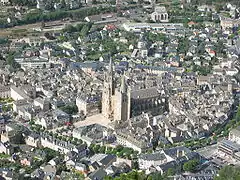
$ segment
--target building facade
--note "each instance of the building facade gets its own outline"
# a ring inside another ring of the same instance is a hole
[[[78,112],[82,113],[87,116],[90,116],[100,113],[99,102],[100,102],[98,98],[92,97],[78,97],[76,100],[76,104],[78,108]]]
[[[113,115],[114,101],[114,95],[115,85],[113,77],[113,73],[112,60],[110,60],[108,71],[104,76],[104,82],[102,96],[102,112],[103,116],[107,118],[108,119],[113,119]]]
[[[0,97],[3,98],[9,98],[11,94],[11,91],[9,86],[0,86]]]
[[[240,126],[236,127],[238,128],[232,129],[229,133],[229,135],[228,140],[229,140],[238,144],[240,144]]]
[[[114,120],[123,120],[125,121],[129,119],[130,117],[130,95],[125,81],[125,77],[123,74],[122,79],[121,86],[119,90],[116,90],[115,101],[114,118]]]
[[[157,6],[154,11],[151,15],[151,20],[153,20],[155,22],[159,21],[162,22],[168,22],[168,14],[166,8],[162,6]]]

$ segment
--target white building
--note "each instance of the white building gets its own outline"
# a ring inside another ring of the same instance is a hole
[[[18,110],[22,107],[29,107],[32,105],[25,99],[20,99],[22,100],[17,100],[13,102],[13,110],[14,112],[18,112]]]
[[[158,32],[167,31],[184,31],[184,27],[182,23],[125,23],[124,22],[123,27],[126,31],[140,32],[146,29],[149,30],[160,31]]]
[[[100,113],[99,104],[99,103],[98,99],[94,99],[94,97],[87,97],[83,98],[82,96],[82,98],[78,97],[76,100],[76,104],[78,108],[78,112],[81,113],[81,111],[84,115],[89,116],[94,115]]]
[[[45,1],[43,0],[37,0],[37,9],[45,9]]]
[[[38,106],[33,107],[35,106],[29,106],[31,107],[22,107],[17,110],[19,111],[17,111],[19,116],[25,119],[30,120],[34,118],[41,110],[42,109]]]
[[[72,133],[72,137],[79,139],[80,139],[84,142],[85,142],[89,145],[93,143],[94,144],[102,143],[106,137],[109,137],[109,135],[112,135],[112,132],[108,132],[107,128],[98,124],[94,124],[90,125],[81,127],[75,128]]]
[[[29,97],[19,88],[15,86],[11,86],[10,91],[11,89],[11,98],[15,101],[19,100],[28,99]]]
[[[13,85],[12,85],[10,89],[11,90],[10,94],[11,92],[11,99],[12,97],[15,101],[18,100],[33,98],[36,98],[36,88],[29,85],[25,85],[21,87],[17,87]]]
[[[153,166],[154,167],[158,166],[167,162],[168,162],[168,160],[164,153],[160,152],[155,152],[157,153],[149,154],[144,154],[140,155],[138,160],[139,166],[139,168],[145,170]]]
[[[10,97],[11,93],[10,88],[10,86],[1,86],[0,84],[0,97],[2,98],[6,98]]]
[[[35,124],[37,124],[45,128],[46,129],[51,129],[52,127],[53,118],[51,117],[44,117],[42,118],[38,118],[35,122]]]
[[[10,143],[8,142],[0,142],[0,153],[9,154],[7,155],[12,155],[14,151],[14,150]]]
[[[181,158],[184,157],[190,159],[194,157],[192,156],[196,156],[196,158],[198,157],[197,153],[194,152],[192,155],[192,153],[188,148],[184,147],[176,147],[165,150],[162,150],[158,152],[152,153],[154,154],[141,154],[138,159],[139,167],[139,168],[143,170],[147,170],[152,167],[154,167],[158,169],[159,166],[166,164],[170,162],[174,162],[177,160],[183,159]]]
[[[31,134],[25,138],[25,143],[30,146],[35,147],[40,147],[41,144],[40,141],[39,135],[33,133]]]
[[[49,68],[50,66],[50,62],[48,56],[49,55],[40,55],[39,57],[35,56],[26,58],[27,57],[19,57],[14,59],[16,62],[20,64],[22,68],[44,68],[42,67]]]
[[[148,53],[148,50],[147,49],[143,49],[139,52],[141,52],[141,57],[143,58],[147,57]]]
[[[41,145],[42,147],[46,147],[59,152],[65,154],[70,153],[68,152],[73,151],[79,154],[77,155],[83,157],[86,156],[86,149],[88,147],[84,144],[78,145],[77,147],[69,142],[65,141],[62,141],[54,138],[54,137],[46,135],[42,135],[40,139],[41,139]]]
[[[229,68],[231,69],[227,69],[225,70],[226,74],[227,75],[232,76],[237,74],[238,73],[238,69],[236,68]]]
[[[238,19],[233,19],[220,16],[220,23],[221,27],[225,30],[229,28],[230,28],[230,29],[234,27],[238,27],[240,24],[240,20]]]
[[[38,98],[34,99],[34,104],[35,106],[39,106],[43,111],[45,111],[49,110],[50,107],[50,103],[45,99],[41,98]]]
[[[232,129],[229,133],[229,137],[227,138],[231,141],[236,142],[234,143],[240,144],[240,126],[236,127],[238,128]]]
[[[139,152],[142,153],[140,152],[145,152],[149,149],[150,149],[148,142],[145,141],[143,137],[135,137],[130,134],[127,132],[121,131],[117,131],[119,132],[116,132],[117,143],[123,146],[124,146],[134,149],[134,150]]]
[[[8,0],[2,0],[0,1],[2,5],[6,5],[10,4],[10,1]]]
[[[164,22],[168,22],[168,14],[166,8],[163,6],[157,6],[154,11],[151,15],[151,20],[155,21],[156,23],[157,21]]]

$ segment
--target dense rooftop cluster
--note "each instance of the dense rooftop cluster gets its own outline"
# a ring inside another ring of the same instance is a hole
[[[184,180],[193,179],[211,180],[219,173],[218,179],[224,178],[225,171],[233,171],[232,176],[237,176],[237,168],[240,164],[240,114],[239,101],[240,11],[239,6],[228,3],[192,5],[192,1],[165,2],[161,5],[154,1],[144,2],[127,1],[121,4],[110,1],[66,1],[62,2],[39,0],[35,3],[17,0],[12,1],[0,0],[10,10],[4,12],[0,19],[0,28],[4,28],[0,35],[0,60],[0,178],[11,179],[89,179],[93,180],[112,179],[174,179]],[[35,5],[37,9],[27,11],[30,7]],[[28,24],[20,27],[13,27],[20,24]],[[29,24],[42,20],[37,24]],[[237,166],[232,168],[225,165]]]

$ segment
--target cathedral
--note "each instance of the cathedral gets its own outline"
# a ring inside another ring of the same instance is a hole
[[[140,115],[144,112],[153,113],[153,112],[162,113],[167,110],[167,97],[160,93],[157,87],[146,88],[140,89],[132,89],[130,85],[126,81],[126,77],[124,73],[121,78],[121,83],[120,87],[116,87],[116,81],[114,77],[113,67],[112,60],[110,60],[108,71],[104,75],[104,80],[102,96],[102,113],[105,118],[116,121],[126,121],[132,117]]]
[[[120,88],[116,88],[116,85],[113,73],[113,69],[112,60],[110,60],[108,72],[104,74],[104,81],[102,97],[102,115],[108,119],[115,120],[120,120],[125,121],[129,119],[130,117],[130,100],[129,91],[125,81],[125,76],[123,75],[122,77],[121,84]]]

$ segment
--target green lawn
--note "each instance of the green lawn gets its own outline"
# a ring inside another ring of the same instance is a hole
[[[2,153],[0,153],[0,159],[9,158],[10,156],[6,154]]]

